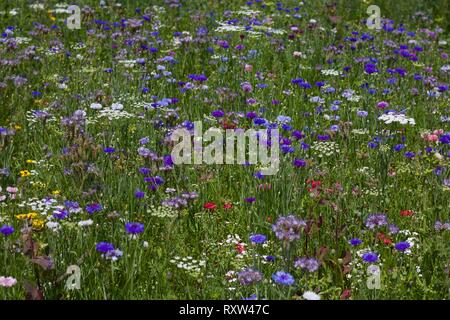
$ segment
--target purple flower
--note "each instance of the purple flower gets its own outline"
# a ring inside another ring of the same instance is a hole
[[[306,161],[302,159],[294,159],[293,164],[296,167],[305,167],[306,165]]]
[[[349,241],[350,245],[355,246],[357,246],[361,244],[362,242],[362,240],[358,238],[353,238]]]
[[[66,218],[69,214],[66,210],[55,210],[52,215],[53,217],[58,219],[62,219]]]
[[[371,64],[369,63],[365,65],[365,71],[367,74],[371,74],[379,72],[378,71],[378,70],[375,64]]]
[[[279,217],[276,223],[272,225],[272,229],[275,233],[278,239],[288,242],[291,242],[300,238],[300,233],[303,228],[306,227],[306,223],[303,221],[292,215],[285,217]]]
[[[237,279],[241,285],[249,285],[254,284],[260,282],[263,278],[263,274],[259,271],[254,269],[248,268],[238,273]]]
[[[15,229],[11,226],[7,225],[3,225],[0,229],[0,233],[1,233],[5,236],[7,236],[13,233]]]
[[[115,152],[115,148],[111,147],[106,147],[102,150],[106,153],[113,153]]]
[[[215,110],[211,112],[211,115],[216,118],[220,118],[224,116],[224,112],[221,110]]]
[[[256,201],[256,198],[252,197],[247,197],[249,198],[245,198],[244,201],[248,203],[252,203]]]
[[[144,224],[139,223],[135,222],[128,222],[130,223],[126,223],[125,228],[127,233],[134,234],[138,234],[143,232],[144,230]]]
[[[439,139],[440,142],[444,144],[450,144],[450,133],[445,133],[447,134],[442,135]]]
[[[410,243],[406,242],[400,242],[395,244],[395,248],[396,250],[404,252],[407,249],[411,247]]]
[[[252,243],[258,244],[262,244],[266,242],[267,238],[265,235],[261,234],[254,234],[249,237],[251,238],[249,238]]]
[[[94,214],[92,213],[98,212],[102,210],[102,205],[98,203],[92,203],[94,204],[90,204],[86,206],[86,211],[90,214]]]
[[[314,258],[310,258],[304,257],[298,259],[294,262],[294,266],[297,268],[301,268],[310,271],[308,272],[313,272],[318,270],[319,266],[319,262]]]
[[[367,219],[365,224],[369,229],[373,229],[376,227],[387,225],[387,218],[385,214],[371,214],[373,215],[369,215]]]
[[[404,153],[404,156],[410,159],[414,157],[415,157],[415,153],[410,151],[408,151]]]
[[[141,199],[145,197],[145,192],[142,191],[138,189],[137,191],[136,189],[135,196],[137,199]]]
[[[290,274],[286,272],[282,271],[278,271],[272,275],[272,278],[276,283],[287,286],[293,285],[295,281],[293,276]]]
[[[101,253],[106,253],[115,249],[113,244],[106,242],[100,242],[96,244],[96,250]]]
[[[365,262],[372,263],[377,262],[378,260],[378,256],[377,254],[373,252],[371,252],[363,254],[362,258]]]

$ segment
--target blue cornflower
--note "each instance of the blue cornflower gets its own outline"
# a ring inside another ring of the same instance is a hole
[[[286,272],[282,271],[278,271],[272,275],[272,278],[276,283],[287,286],[293,285],[295,281],[293,276],[290,274]]]
[[[395,244],[395,249],[399,251],[403,251],[402,252],[406,250],[411,247],[410,243],[406,242],[400,242]]]
[[[102,253],[106,253],[115,249],[113,244],[106,242],[100,242],[96,244],[96,249],[97,251]]]
[[[378,261],[378,255],[376,253],[372,252],[368,252],[368,253],[363,254],[362,259],[366,262],[373,263]]]
[[[258,244],[262,244],[266,242],[267,238],[265,235],[261,234],[254,234],[249,237],[251,238],[249,238],[252,243]]]
[[[86,206],[86,210],[89,214],[93,214],[94,213],[102,210],[102,205],[98,203],[92,203],[94,204],[90,204]]]
[[[15,229],[11,226],[7,225],[3,225],[0,229],[0,233],[1,233],[5,236],[7,236],[13,233]]]
[[[138,234],[143,232],[144,230],[144,224],[135,222],[128,222],[130,223],[126,223],[125,228],[127,233],[134,234]]]
[[[350,245],[355,246],[357,246],[361,244],[362,242],[362,240],[358,238],[351,238],[353,239],[349,240]]]

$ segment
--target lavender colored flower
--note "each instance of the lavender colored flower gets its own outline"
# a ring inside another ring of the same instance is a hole
[[[286,272],[282,271],[278,271],[272,275],[272,278],[276,283],[287,286],[293,285],[295,281],[294,277],[290,274]]]
[[[263,278],[263,274],[259,271],[254,269],[248,268],[238,273],[237,279],[241,285],[251,285],[260,282]]]
[[[272,229],[275,233],[278,239],[288,242],[291,242],[300,238],[300,233],[303,228],[306,227],[306,223],[303,221],[292,215],[284,217],[279,217],[275,224],[272,225]]]
[[[132,234],[138,234],[143,232],[144,230],[144,224],[135,222],[129,222],[125,224],[125,229],[127,233]]]
[[[262,244],[266,242],[267,238],[265,235],[261,234],[254,234],[249,237],[251,238],[249,238],[252,243],[258,244]]]
[[[297,268],[301,268],[310,271],[308,272],[313,272],[318,270],[319,266],[319,262],[314,258],[303,257],[298,259],[294,262],[294,266]]]
[[[450,230],[450,222],[447,222],[443,223],[440,221],[436,221],[435,225],[434,227],[436,231]]]
[[[371,216],[370,214],[366,220],[365,224],[369,229],[373,229],[377,227],[381,227],[382,226],[387,225],[387,218],[385,214],[372,214]]]

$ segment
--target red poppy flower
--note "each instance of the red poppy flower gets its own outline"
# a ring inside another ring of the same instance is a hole
[[[208,202],[206,203],[205,203],[203,207],[206,209],[211,210],[215,210],[217,206],[216,205],[214,202]]]
[[[414,212],[413,210],[402,210],[401,209],[400,214],[402,217],[411,216],[415,213]]]
[[[226,202],[228,203],[224,203],[223,208],[224,209],[231,209],[233,207],[232,203]]]
[[[240,254],[243,254],[241,253],[245,252],[245,248],[244,244],[240,243],[237,243],[235,247],[237,252]]]

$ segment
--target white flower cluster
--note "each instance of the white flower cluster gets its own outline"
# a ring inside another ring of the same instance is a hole
[[[30,198],[25,201],[22,202],[17,206],[21,208],[26,207],[32,208],[31,209],[31,210],[39,213],[42,215],[48,215],[48,213],[58,209],[59,207],[57,200],[50,198],[39,199],[37,198]]]
[[[176,264],[177,268],[187,270],[185,271],[191,272],[195,274],[199,274],[206,265],[206,261],[204,260],[198,260],[192,259],[194,258],[190,256],[182,258],[178,256],[175,256],[174,258],[170,260],[171,263]]]
[[[152,216],[160,218],[174,218],[178,216],[178,212],[170,207],[168,206],[160,206],[156,207],[153,205],[152,205],[147,209],[147,213],[151,215]]]
[[[321,74],[328,76],[338,76],[342,74],[342,72],[338,70],[330,69],[323,69],[325,70],[321,70]]]
[[[98,115],[96,116],[99,118],[107,118],[110,120],[115,120],[123,118],[133,118],[136,116],[135,115],[125,111],[118,109],[114,109],[109,107],[103,108],[105,109],[100,110]]]
[[[409,118],[407,117],[403,114],[397,114],[393,112],[391,112],[382,115],[377,119],[382,121],[386,124],[390,124],[394,122],[395,122],[406,125],[407,124],[415,125],[415,121],[413,118]]]
[[[323,157],[327,157],[339,154],[340,150],[338,145],[336,142],[328,141],[323,141],[319,142],[314,142],[310,148],[316,152],[318,157],[322,158]]]

